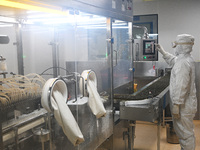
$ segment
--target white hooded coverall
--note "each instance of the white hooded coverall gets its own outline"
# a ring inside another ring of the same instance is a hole
[[[171,100],[170,101],[170,108],[172,112],[172,110],[175,105],[179,107],[179,113],[180,117],[176,119],[173,115],[173,111],[172,114],[173,122],[175,131],[177,135],[179,138],[179,142],[181,146],[181,150],[195,150],[195,141],[194,130],[193,119],[197,110],[197,100],[196,96],[195,77],[195,63],[190,53],[192,50],[192,45],[194,44],[187,44],[190,43],[194,43],[194,39],[191,35],[183,34],[182,35],[178,35],[176,41],[178,43],[184,43],[182,44],[177,44],[176,49],[176,56],[173,55],[164,51],[163,56],[163,57],[168,64],[172,67],[169,87]],[[158,51],[160,51],[159,48]]]

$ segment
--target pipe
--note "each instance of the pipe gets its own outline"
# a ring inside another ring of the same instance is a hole
[[[136,121],[134,121],[130,120],[129,123],[129,139],[130,137],[129,142],[129,146],[130,150],[134,149],[134,145],[135,131]]]
[[[18,150],[19,149],[18,144],[19,140],[18,142],[18,127],[16,127],[14,128],[15,140],[15,150]]]
[[[3,118],[2,115],[1,106],[0,108],[0,135],[4,135],[3,134],[2,128],[3,130],[2,125],[2,121],[3,123],[2,118]],[[3,142],[3,138],[4,137],[0,136],[0,149],[3,150],[4,148]],[[1,102],[0,104],[1,105]]]
[[[160,128],[161,124],[159,119],[157,125],[157,150],[160,150]]]
[[[24,67],[23,54],[23,50],[22,37],[22,33],[21,28],[22,24],[17,24],[15,25],[16,35],[16,43],[12,43],[15,45],[16,45],[17,49],[17,53],[18,65],[18,74],[23,75],[24,75]]]
[[[107,23],[106,21],[107,25],[107,35],[106,33],[107,39],[107,46],[108,54],[110,54],[110,63],[109,61],[110,65],[109,63],[110,67],[109,65],[110,69],[110,73],[109,71],[110,75],[109,76],[111,77],[110,82],[110,91],[111,107],[113,111],[113,102],[114,92],[113,94],[114,90],[114,86],[113,75],[113,45],[114,39],[112,37],[112,20],[111,18],[107,18]]]
[[[57,57],[56,43],[55,42],[51,42],[48,44],[52,46],[52,54],[53,68],[53,76],[55,79],[58,75],[58,73],[57,68],[58,70],[57,65],[58,67],[57,63],[57,59],[58,55]]]
[[[84,89],[85,91],[84,84],[84,79],[81,75],[80,77],[82,80],[82,90],[83,92],[81,97],[79,98],[83,98],[84,96],[84,91],[85,93]]]
[[[131,21],[129,24],[128,22],[129,29],[129,33],[128,31],[129,35],[129,50],[131,53],[131,65],[130,68],[131,66],[130,70],[131,68],[132,83],[131,89],[130,93],[134,93],[134,53],[133,42],[134,44],[133,35],[133,25]]]
[[[50,140],[50,150],[54,149],[53,148],[53,144],[52,146],[53,141],[52,137],[52,133],[51,120],[51,113],[48,113],[48,123],[50,134],[49,132]]]

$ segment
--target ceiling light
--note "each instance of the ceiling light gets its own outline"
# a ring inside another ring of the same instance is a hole
[[[34,5],[27,4],[13,1],[5,0],[0,0],[0,6],[4,6],[9,7],[21,9],[34,11],[38,11],[43,12],[57,14],[67,16],[69,13],[67,11],[63,11],[58,9],[53,9],[45,7],[42,7]]]

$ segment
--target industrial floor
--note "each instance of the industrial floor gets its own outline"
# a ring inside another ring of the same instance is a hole
[[[157,125],[151,123],[143,122],[136,122],[136,135],[134,145],[134,150],[157,150],[157,142],[156,138],[157,134]],[[167,143],[166,138],[166,129],[165,127],[161,127],[161,139],[160,150],[180,150],[180,145],[178,144],[171,144]],[[196,150],[200,150],[200,120],[196,120],[194,121],[195,127],[196,145]]]

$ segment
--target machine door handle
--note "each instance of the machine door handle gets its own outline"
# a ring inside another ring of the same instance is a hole
[[[135,70],[135,68],[129,68],[129,71],[134,72]]]
[[[117,63],[118,51],[116,50],[112,50],[116,53],[116,57],[115,60],[116,58],[116,63],[114,67],[117,66],[118,62]]]

